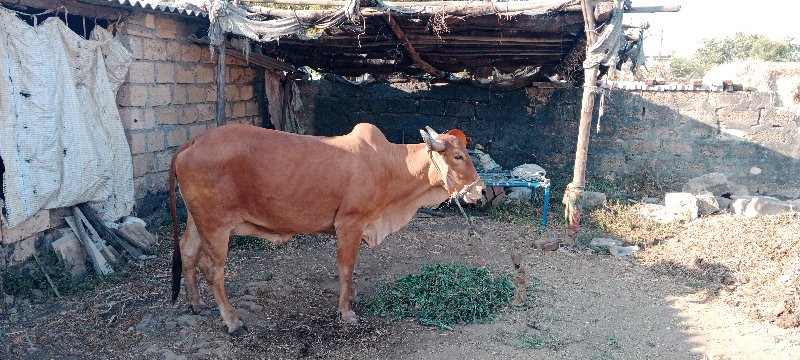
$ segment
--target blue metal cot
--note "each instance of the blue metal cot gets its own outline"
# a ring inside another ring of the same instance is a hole
[[[537,181],[529,181],[513,175],[510,170],[478,170],[478,173],[486,186],[507,187],[519,187],[530,188],[532,191],[531,198],[536,191],[536,188],[543,188],[543,207],[540,225],[545,228],[547,222],[550,187],[550,180],[544,177]]]

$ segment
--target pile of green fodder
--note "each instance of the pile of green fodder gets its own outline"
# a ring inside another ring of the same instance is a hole
[[[373,296],[366,303],[367,311],[373,315],[388,316],[393,321],[405,318],[416,318],[420,324],[437,326],[446,329],[450,329],[457,324],[483,323],[495,320],[498,312],[509,303],[513,296],[513,285],[507,276],[497,275],[484,268],[476,268],[461,264],[435,264],[425,266],[420,275],[409,275],[393,282],[381,285]]]

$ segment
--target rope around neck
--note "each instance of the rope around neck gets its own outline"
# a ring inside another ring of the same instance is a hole
[[[447,189],[446,182],[446,178],[444,174],[438,165],[433,158],[432,151],[428,148],[428,153],[431,161],[438,173],[443,183],[442,184],[443,187],[449,195],[449,201],[453,202],[456,204],[460,211],[467,221],[471,228],[472,234],[470,235],[476,236],[480,236],[480,235],[471,217],[465,212],[458,199],[458,197],[463,196],[462,193],[468,192],[470,188],[480,181],[480,177],[477,177],[475,181],[468,185],[464,186],[461,191],[456,192],[456,191],[451,192]]]

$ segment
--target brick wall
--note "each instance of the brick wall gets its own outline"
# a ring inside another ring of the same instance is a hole
[[[190,137],[215,126],[215,111],[216,89],[215,83],[216,55],[212,57],[207,46],[197,45],[185,39],[188,35],[204,31],[207,21],[171,16],[165,14],[134,11],[118,30],[121,41],[132,51],[134,59],[125,84],[121,87],[117,95],[117,102],[133,157],[135,196],[137,200],[136,214],[148,214],[163,204],[168,184],[167,174],[172,153]],[[254,90],[260,69],[247,66],[244,61],[227,55],[226,102],[226,117],[228,123],[240,123],[261,124],[262,120]]]
[[[590,176],[611,175],[623,181],[645,174],[654,178],[666,190],[679,190],[686,179],[718,170],[746,185],[754,192],[785,197],[800,197],[800,116],[796,110],[774,107],[771,93],[673,92],[629,91],[613,90],[606,96],[604,114],[598,126],[596,113],[592,129],[588,160]],[[300,118],[318,135],[334,135],[348,133],[357,122],[371,122],[380,127],[392,142],[421,142],[417,129],[430,125],[440,131],[458,127],[489,149],[492,156],[507,169],[522,163],[539,163],[554,172],[569,173],[573,164],[582,90],[573,88],[535,88],[506,92],[492,92],[468,86],[450,85],[436,86],[419,82],[371,85],[362,88],[326,81],[302,83],[304,108]],[[569,179],[559,179],[564,185]]]
[[[117,93],[117,103],[132,155],[136,204],[134,212],[141,217],[166,206],[169,164],[174,150],[190,137],[215,126],[216,88],[215,84],[216,56],[211,57],[208,47],[194,44],[186,39],[189,34],[204,33],[208,21],[192,17],[178,17],[161,13],[133,9],[118,28],[117,34],[122,42],[133,54],[133,60],[126,80]],[[0,247],[0,267],[25,261],[37,250],[37,245],[47,244],[64,233],[54,228],[66,226],[63,217],[71,215],[68,208],[41,211],[24,223],[12,229],[4,229],[4,240]],[[263,69],[249,66],[242,60],[227,55],[226,94],[226,117],[228,123],[247,123],[261,125],[263,121],[258,98],[254,93],[255,86],[263,82]]]

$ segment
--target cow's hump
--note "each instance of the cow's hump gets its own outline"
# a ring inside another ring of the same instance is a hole
[[[389,142],[381,131],[375,125],[368,123],[358,123],[353,129],[349,135],[360,139],[371,145],[376,146],[384,145],[385,144],[389,144]]]

